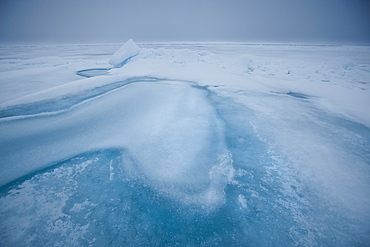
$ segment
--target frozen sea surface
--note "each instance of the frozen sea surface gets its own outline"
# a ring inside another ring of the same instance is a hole
[[[107,70],[108,48],[117,46],[87,46],[58,48],[70,54],[62,59],[21,57],[23,53],[7,54],[3,48],[2,68],[6,71],[0,75],[2,85],[9,85],[5,79],[15,68],[24,73],[22,79],[33,79],[31,71],[36,73],[41,84],[28,93],[18,92],[18,97],[10,96],[0,108],[0,166],[0,245],[19,246],[59,245],[78,246],[357,246],[367,246],[370,242],[370,131],[367,119],[350,108],[334,107],[335,95],[344,91],[356,94],[361,99],[369,81],[366,58],[359,56],[357,50],[367,48],[326,47],[219,45],[152,44],[144,45],[137,58],[121,68]],[[321,71],[316,70],[317,59],[309,52],[318,49],[326,51],[322,61],[330,61],[339,54],[354,55],[354,60],[342,59],[320,65]],[[67,72],[56,87],[48,81],[50,67],[57,73]],[[306,68],[290,61],[297,53],[306,58]],[[312,85],[330,92],[326,87],[338,89],[333,94],[312,91]],[[82,70],[88,79],[79,79],[68,74]],[[235,57],[236,51],[246,51],[256,53]],[[282,61],[273,54],[286,54],[290,59]],[[310,85],[296,85],[293,81],[298,79]],[[336,86],[317,78],[329,78]],[[278,66],[283,70],[292,72],[279,74]],[[365,84],[354,84],[355,80],[363,80]],[[84,48],[77,58],[78,48]],[[53,47],[46,47],[57,54]]]

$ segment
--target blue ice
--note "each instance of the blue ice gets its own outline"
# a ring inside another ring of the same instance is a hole
[[[110,69],[108,68],[97,68],[93,69],[90,69],[80,70],[75,73],[80,76],[88,78],[96,76],[106,75],[110,74],[108,73]]]
[[[217,88],[196,86],[185,82],[138,78],[114,86],[56,101],[51,104],[43,104],[21,107],[12,115],[33,116],[0,122],[1,169],[0,182],[0,245],[24,246],[56,245],[81,246],[313,246],[364,245],[368,244],[369,216],[358,207],[357,215],[346,215],[344,206],[334,207],[331,199],[323,200],[327,189],[340,199],[348,199],[345,192],[335,190],[323,181],[331,178],[319,162],[333,159],[332,155],[347,155],[352,169],[360,169],[363,177],[353,178],[348,172],[347,180],[368,180],[370,130],[363,126],[316,110],[309,102],[282,95],[248,95],[252,103],[257,98],[269,105],[271,100],[277,104],[271,106],[275,111],[263,114],[225,97],[217,96]],[[334,174],[345,170],[346,161],[329,167]],[[314,169],[323,174],[323,180],[306,177],[314,174]],[[289,107],[297,113],[290,116],[283,114]],[[310,156],[306,154],[307,149],[318,150]],[[367,188],[354,187],[361,192]],[[43,115],[45,111],[56,114]],[[318,145],[324,145],[319,149],[314,149]]]

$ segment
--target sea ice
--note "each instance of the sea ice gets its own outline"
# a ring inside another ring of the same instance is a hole
[[[131,58],[139,54],[140,50],[140,48],[136,45],[132,39],[130,39],[118,50],[115,52],[109,60],[109,64],[119,67],[123,65]]]
[[[272,246],[310,246],[365,245],[369,242],[370,216],[370,115],[366,106],[370,106],[370,50],[366,47],[217,44],[140,44],[141,50],[130,39],[112,58],[113,69],[106,60],[118,48],[113,45],[45,47],[10,47],[2,49],[0,64],[0,169],[0,245],[33,246],[41,245],[132,246],[152,245],[165,246]],[[88,78],[83,79],[76,75],[77,71]]]

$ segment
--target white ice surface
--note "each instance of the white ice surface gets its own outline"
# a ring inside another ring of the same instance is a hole
[[[9,181],[38,169],[41,164],[45,165],[92,150],[98,150],[110,148],[126,148],[142,167],[126,168],[130,170],[137,170],[155,184],[163,193],[174,194],[174,189],[178,199],[188,203],[203,203],[207,205],[223,200],[218,187],[218,182],[210,186],[210,169],[221,163],[227,153],[224,145],[222,125],[216,117],[214,111],[204,98],[204,92],[199,92],[188,85],[174,82],[169,82],[165,84],[149,83],[139,83],[127,86],[120,90],[110,93],[108,97],[103,97],[73,111],[59,115],[43,118],[33,118],[15,122],[9,121],[2,124],[1,144],[7,143],[8,139],[14,139],[11,144],[3,145],[0,154],[2,162],[1,184]],[[198,198],[188,198],[186,193],[180,196],[182,189],[190,186],[201,194],[212,193],[206,202],[203,195]],[[195,166],[198,172],[193,174]],[[125,106],[120,108],[115,107],[118,105]],[[32,133],[32,139],[28,133]]]
[[[231,45],[225,46],[210,45],[202,47],[215,52],[185,49],[143,48],[138,56],[121,68],[113,69],[109,72],[115,76],[74,80],[78,78],[71,69],[108,66],[103,62],[95,63],[73,59],[65,61],[66,65],[55,64],[55,59],[41,67],[35,67],[27,60],[15,64],[9,69],[11,61],[3,60],[0,76],[1,80],[0,109],[16,104],[27,103],[67,95],[113,82],[118,79],[124,79],[135,76],[150,76],[161,78],[177,79],[195,81],[201,85],[208,85],[223,86],[240,90],[255,90],[265,92],[271,91],[284,93],[293,92],[301,93],[312,96],[317,106],[339,115],[370,127],[370,114],[366,107],[370,105],[369,81],[370,65],[369,57],[370,51],[369,47],[291,46],[266,45],[262,46]],[[52,79],[53,74],[57,75]]]
[[[239,103],[253,112],[256,116],[247,123],[254,126],[255,134],[268,145],[276,166],[271,169],[289,178],[284,167],[294,170],[301,181],[314,187],[334,205],[343,208],[343,212],[356,219],[369,219],[370,177],[368,150],[368,136],[358,134],[354,129],[370,128],[370,47],[257,45],[233,44],[141,44],[141,52],[122,67],[111,69],[109,75],[83,79],[74,74],[78,69],[111,67],[105,61],[117,49],[117,45],[95,46],[65,47],[51,57],[46,55],[40,47],[33,57],[20,55],[16,58],[4,48],[0,62],[0,112],[13,107],[83,93],[94,88],[135,77],[151,77],[169,80],[162,83],[138,83],[127,86],[69,112],[44,118],[26,118],[20,121],[1,119],[1,164],[0,185],[47,165],[81,153],[104,148],[126,147],[141,166],[125,168],[135,175],[145,177],[150,185],[165,194],[185,203],[211,205],[221,203],[224,199],[223,191],[225,182],[232,171],[223,133],[224,127],[214,109],[206,99],[205,92],[196,90],[190,86],[191,82],[205,87],[224,98]],[[241,208],[250,209],[249,203],[243,195],[236,197]],[[335,118],[354,124],[353,130],[337,124]],[[186,194],[183,189],[194,184],[195,194]],[[219,154],[207,160],[201,157],[205,153]],[[75,55],[75,49],[81,52],[81,47],[90,55]],[[67,56],[63,55],[63,49],[70,51]],[[226,172],[216,172],[225,166]],[[27,55],[27,48],[22,48],[23,53]]]

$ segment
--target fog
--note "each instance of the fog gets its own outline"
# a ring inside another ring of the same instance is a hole
[[[125,0],[47,0],[0,0],[0,43],[24,43],[28,44],[41,43],[121,43],[132,37],[137,42],[176,41],[225,41],[258,42],[346,44],[370,44],[370,3],[365,0],[234,0],[160,0],[156,1],[148,0],[129,1]]]

